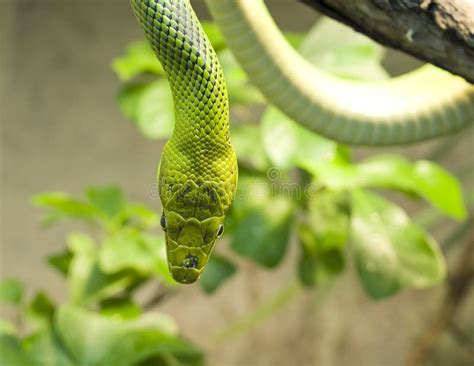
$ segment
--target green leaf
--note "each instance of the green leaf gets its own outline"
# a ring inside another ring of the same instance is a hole
[[[124,201],[123,196],[121,191],[118,187],[114,186],[105,186],[103,187],[92,187],[88,188],[86,194],[88,199],[93,206],[100,212],[110,219],[114,219],[118,215],[122,209],[124,205]]]
[[[236,267],[231,261],[224,257],[216,254],[212,255],[201,277],[200,282],[201,288],[207,293],[212,293],[218,289],[224,282],[234,275],[236,271]]]
[[[227,49],[218,53],[219,60],[224,72],[230,103],[243,104],[243,105],[262,102],[263,98],[260,93],[249,81],[245,73],[239,65],[230,50]]]
[[[356,165],[352,165],[345,163],[336,162],[328,164],[313,164],[309,169],[326,185],[334,190],[349,189],[354,189],[363,187],[384,188],[394,189],[419,195],[436,207],[447,214],[458,219],[464,218],[466,213],[463,201],[461,188],[458,180],[437,164],[427,161],[410,162],[402,157],[389,155],[374,157]]]
[[[68,250],[72,253],[75,260],[77,255],[87,255],[93,257],[95,253],[96,247],[95,243],[92,238],[85,234],[79,233],[71,233],[68,237],[67,242],[68,246]]]
[[[302,249],[301,250],[298,266],[298,275],[301,282],[304,286],[311,287],[319,285],[331,279],[336,275],[342,272],[345,267],[345,261],[343,252],[339,249],[328,250],[317,255],[312,255],[305,250],[309,242],[303,242],[301,239],[300,244]]]
[[[79,234],[70,234],[68,238],[68,246],[73,255],[69,268],[68,278],[69,282],[69,289],[72,303],[79,303],[83,301],[85,297],[89,294],[90,290],[89,282],[93,282],[91,279],[95,268],[96,254],[95,244],[91,238],[85,235]]]
[[[120,108],[123,114],[128,118],[137,124],[138,117],[140,113],[139,106],[143,96],[150,87],[151,83],[149,82],[138,82],[124,85],[120,90],[117,96],[117,101]]]
[[[350,208],[345,194],[340,192],[323,191],[309,199],[309,225],[317,241],[317,248],[322,251],[336,248],[340,249],[344,248],[348,240],[349,230],[349,216]]]
[[[299,194],[291,190],[279,189],[279,184],[286,184],[277,179],[272,181],[252,175],[241,175],[234,202],[231,211],[226,220],[227,233],[232,233],[231,246],[236,252],[249,258],[264,266],[271,268],[279,264],[286,250],[295,207],[293,201],[293,195]]]
[[[99,301],[103,299],[117,294],[123,291],[129,287],[142,280],[137,274],[124,271],[111,274],[104,273],[100,267],[98,261],[98,252],[92,239],[84,235],[78,234],[71,234],[68,239],[69,248],[74,256],[71,262],[68,275],[69,286],[71,301],[74,304],[88,304],[94,301]]]
[[[446,272],[446,267],[443,256],[435,240],[418,226],[412,223],[401,208],[377,195],[361,190],[353,190],[352,195],[351,241],[354,256],[360,278],[365,289],[370,296],[377,299],[389,296],[406,287],[421,288],[432,286],[443,280]]]
[[[2,364],[10,366],[40,366],[35,363],[32,363],[23,350],[20,341],[16,338],[10,335],[0,335],[0,352]]]
[[[28,315],[30,319],[34,322],[40,327],[46,327],[50,325],[53,319],[54,314],[55,310],[55,304],[44,291],[40,291],[36,293],[28,307]]]
[[[298,235],[301,251],[298,267],[298,273],[303,284],[307,286],[312,286],[320,284],[329,279],[343,270],[345,265],[344,258],[344,249],[349,237],[349,208],[345,195],[338,192],[325,191],[309,199],[309,216],[307,224],[300,224],[298,230]]]
[[[176,326],[172,319],[161,314],[154,313],[136,320],[125,320],[117,318],[102,317],[96,314],[74,307],[65,307],[59,310],[56,322],[59,335],[77,364],[90,366],[101,365],[128,366],[133,365],[145,359],[158,355],[169,354],[178,359],[186,359],[189,365],[202,365],[202,354],[187,342],[177,336]]]
[[[440,210],[458,219],[464,219],[466,212],[463,202],[461,188],[458,180],[439,165],[428,161],[419,161],[412,163],[396,156],[382,156],[366,161],[358,167],[358,174],[360,178],[365,186],[384,187],[401,189],[418,194]]]
[[[293,185],[288,175],[275,169],[268,172],[266,177],[244,171],[239,176],[239,182],[233,204],[232,204],[229,217],[231,226],[246,218],[253,211],[265,210],[272,211],[269,207],[273,205],[273,212],[285,211],[289,206],[294,210],[293,200],[301,198],[300,186]],[[226,219],[226,234],[231,231],[227,224]]]
[[[68,353],[63,344],[58,337],[54,329],[46,328],[45,329],[26,338],[24,342],[24,348],[26,353],[31,361],[27,365],[50,366],[78,366],[70,358]]]
[[[63,275],[66,276],[68,273],[69,268],[71,261],[73,257],[72,252],[67,249],[65,250],[55,254],[53,254],[47,257],[47,261],[49,265]]]
[[[118,318],[109,319],[81,309],[73,307],[64,307],[59,310],[56,319],[56,328],[60,337],[77,364],[90,366],[95,365],[106,364],[107,356],[114,351],[113,344],[120,333],[120,326],[122,323]],[[124,356],[124,350],[120,353]],[[123,361],[119,365],[126,364]],[[74,332],[70,332],[73,328]]]
[[[22,300],[24,292],[24,288],[22,283],[18,280],[14,278],[5,279],[0,282],[0,302],[10,303],[11,304],[18,305]]]
[[[65,193],[57,192],[50,192],[37,195],[32,197],[32,203],[36,206],[45,208],[49,210],[49,214],[42,222],[46,224],[50,224],[67,217],[86,219],[90,219],[94,218],[97,212],[95,208],[88,203],[82,202]]]
[[[136,204],[129,204],[122,210],[120,218],[122,222],[126,222],[128,226],[135,225],[135,221],[137,223],[138,227],[146,229],[153,228],[157,226],[161,217],[153,211],[142,205]]]
[[[142,133],[147,137],[151,139],[168,138],[171,134],[174,127],[174,106],[170,88],[166,79],[159,79],[151,83],[126,85],[120,92],[118,96],[118,103],[124,114],[134,122]]]
[[[263,147],[261,135],[261,129],[255,125],[238,125],[240,126],[233,127],[231,133],[231,140],[235,149],[237,156],[239,160],[239,164],[243,164],[247,165],[251,168],[261,171],[267,170],[269,166],[269,162]]]
[[[144,234],[138,230],[130,228],[126,228],[116,232],[104,240],[99,256],[100,266],[104,272],[110,274],[125,270],[131,269],[144,276],[148,276],[153,274],[157,275],[171,285],[177,284],[169,274],[166,256],[165,240],[161,237],[157,237]]]
[[[133,300],[127,297],[123,298],[112,298],[106,299],[100,303],[101,312],[104,316],[118,317],[122,319],[134,319],[138,317],[142,314],[142,310],[140,306],[133,302]]]
[[[0,318],[0,337],[4,335],[9,335],[13,336],[16,335],[17,332],[16,327],[11,321],[3,319]],[[0,353],[1,355],[1,351]]]
[[[174,121],[175,115],[174,104],[170,88],[167,80],[161,79],[150,84],[143,93],[138,104],[136,125],[146,137],[153,139],[164,138],[170,137],[174,127]]]
[[[113,61],[112,67],[118,76],[122,81],[127,81],[142,73],[152,73],[158,75],[162,75],[164,72],[162,67],[150,46],[144,41],[138,41],[129,44],[126,49],[125,55],[117,58]]]
[[[359,80],[376,81],[387,79],[390,75],[382,68],[381,63],[384,52],[382,47],[367,37],[338,22],[328,18],[323,18],[317,22],[307,35],[299,48],[300,53],[311,63],[319,68],[342,78]]]
[[[212,45],[215,51],[217,52],[225,48],[226,48],[226,46],[224,38],[221,32],[219,27],[213,22],[203,21],[205,22],[201,22],[202,26]]]
[[[332,141],[324,138],[302,127],[287,117],[281,112],[274,107],[268,107],[263,115],[261,124],[264,147],[272,163],[277,167],[283,169],[289,169],[295,165],[304,166],[313,164],[315,162],[321,163],[334,158],[338,151],[338,145]]]

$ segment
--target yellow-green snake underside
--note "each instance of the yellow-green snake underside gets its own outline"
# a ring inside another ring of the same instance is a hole
[[[269,101],[297,122],[319,134],[344,143],[363,145],[391,145],[412,143],[457,131],[474,120],[474,87],[462,79],[429,65],[413,72],[384,82],[366,83],[343,80],[316,69],[303,59],[286,41],[269,14],[262,0],[206,0],[214,19],[220,27],[229,46],[252,81]],[[217,238],[223,234],[225,216],[234,198],[238,175],[237,160],[229,137],[229,106],[224,76],[217,57],[188,0],[130,0],[140,25],[168,76],[175,104],[175,128],[163,151],[158,171],[158,185],[163,208],[161,224],[165,232],[169,267],[174,280],[183,283],[192,283],[198,279],[208,260]]]

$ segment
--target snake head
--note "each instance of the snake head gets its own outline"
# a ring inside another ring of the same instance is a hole
[[[237,161],[233,150],[230,146],[227,156],[219,153],[222,159],[220,164],[201,167],[194,174],[192,170],[193,166],[187,167],[182,164],[182,158],[178,159],[172,145],[168,142],[162,155],[158,175],[158,185],[163,209],[161,224],[165,234],[168,264],[171,275],[178,282],[188,284],[198,280],[208,261],[216,241],[224,233],[224,220],[235,195],[238,174]]]
[[[187,284],[192,283],[198,280],[209,258],[217,238],[223,234],[224,228],[223,224],[224,216],[216,217],[210,217],[203,220],[199,220],[195,217],[185,218],[176,212],[164,209],[160,223],[165,233],[166,241],[167,254],[169,269],[174,279],[178,282]]]

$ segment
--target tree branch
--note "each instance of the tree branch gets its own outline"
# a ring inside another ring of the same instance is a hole
[[[384,45],[401,50],[420,59],[434,64],[453,73],[461,76],[474,84],[474,2],[470,0],[357,0],[353,1],[341,0],[299,0],[335,19],[344,23]]]

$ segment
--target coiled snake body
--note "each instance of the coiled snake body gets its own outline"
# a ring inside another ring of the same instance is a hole
[[[267,99],[300,124],[322,135],[344,143],[368,145],[386,145],[403,144],[427,139],[456,131],[474,120],[474,87],[462,79],[429,65],[409,74],[380,83],[358,83],[336,78],[312,67],[289,46],[271,18],[262,0],[206,0],[214,18],[221,28],[229,46],[246,72]],[[175,126],[172,136],[165,146],[158,171],[158,184],[163,207],[161,222],[166,237],[169,268],[175,280],[182,283],[192,283],[198,279],[208,260],[216,240],[222,234],[224,219],[234,197],[237,181],[237,159],[229,139],[229,107],[224,77],[216,55],[188,0],[130,0],[135,14],[148,40],[164,68],[169,80],[175,104]]]

